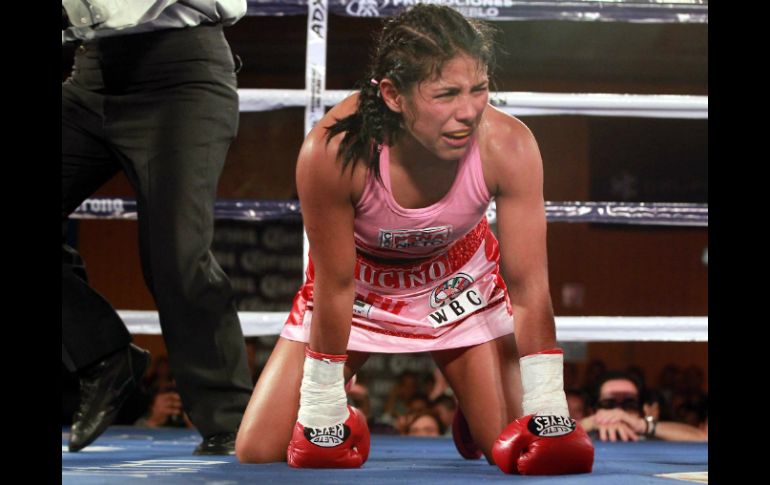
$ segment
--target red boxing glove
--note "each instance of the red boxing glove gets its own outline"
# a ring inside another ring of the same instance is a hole
[[[356,408],[348,406],[350,414],[347,420],[342,424],[325,428],[308,428],[297,422],[294,428],[287,452],[287,461],[289,466],[297,468],[360,468],[368,458],[370,447],[370,435],[365,416]]]
[[[492,453],[494,461],[503,472],[510,474],[535,475],[559,475],[591,472],[594,458],[594,447],[586,432],[572,418],[550,415],[529,415],[515,420],[505,428],[493,445]]]
[[[464,416],[460,408],[458,407],[453,418],[452,429],[452,436],[456,447],[461,456],[466,459],[479,459],[483,454],[472,438],[467,421]]]
[[[595,449],[584,429],[570,418],[563,383],[563,351],[557,348],[546,350],[522,357],[520,361],[523,394],[522,405],[524,416],[515,420],[505,428],[493,445],[492,455],[495,462],[504,472],[528,475],[552,475],[582,473],[591,473]]]

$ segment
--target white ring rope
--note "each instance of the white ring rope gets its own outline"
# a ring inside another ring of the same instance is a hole
[[[531,115],[572,115],[708,119],[708,96],[680,95],[650,95],[594,93],[546,93],[524,92],[495,92],[490,95],[490,103],[508,113],[516,116]],[[318,103],[318,93],[314,92],[312,98],[309,90],[273,89],[239,89],[241,112],[265,111],[296,107],[306,107],[311,103],[311,99]],[[329,107],[338,103],[355,90],[326,90],[320,95],[323,105]]]
[[[708,342],[708,317],[619,317],[597,316],[578,317],[556,316],[557,341],[566,342],[632,341],[663,341]],[[279,334],[289,312],[238,312],[244,336],[270,336]],[[120,310],[118,314],[125,323],[131,334],[161,335],[161,331],[157,311],[148,311]]]

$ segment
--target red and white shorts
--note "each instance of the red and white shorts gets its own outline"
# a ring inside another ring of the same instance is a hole
[[[514,332],[512,311],[505,283],[500,275],[498,243],[485,218],[476,227],[441,253],[431,258],[405,264],[379,263],[361,255],[357,256],[355,272],[356,296],[352,311],[352,323],[348,350],[379,353],[412,353],[470,346],[480,344]],[[312,317],[314,272],[311,260],[306,272],[306,281],[295,296],[292,309],[281,333],[282,337],[295,341],[308,342]]]

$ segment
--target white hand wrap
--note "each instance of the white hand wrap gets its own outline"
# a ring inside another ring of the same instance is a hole
[[[520,358],[520,368],[523,392],[523,412],[525,416],[532,414],[569,416],[568,407],[563,382],[563,353],[539,353]]]
[[[298,422],[308,428],[323,428],[333,426],[345,422],[350,414],[347,408],[347,398],[344,387],[344,361],[339,362],[326,359],[316,359],[306,354],[304,365],[304,372],[300,390],[300,406],[298,416]]]

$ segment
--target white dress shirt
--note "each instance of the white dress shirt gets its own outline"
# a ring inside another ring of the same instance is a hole
[[[62,42],[77,40],[89,40],[107,36],[122,35],[166,29],[189,27],[207,23],[231,25],[245,15],[247,9],[246,0],[62,0],[62,5],[72,26],[62,32]]]

